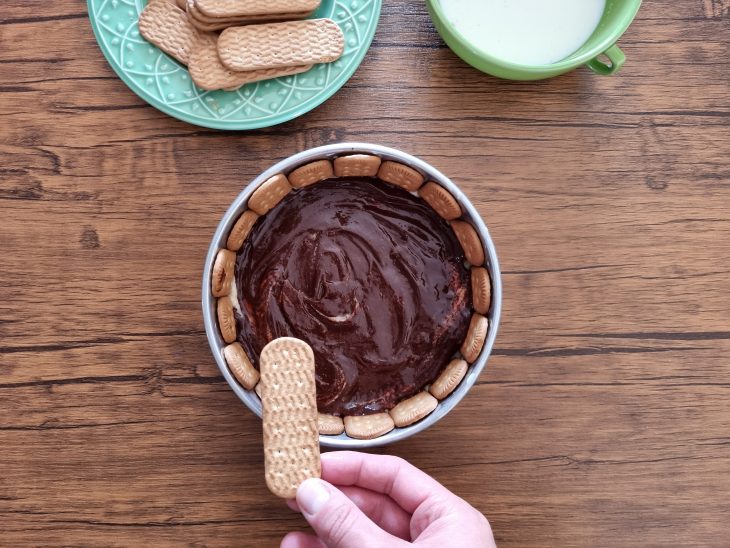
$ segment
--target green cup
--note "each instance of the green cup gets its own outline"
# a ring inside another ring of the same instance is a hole
[[[615,74],[627,59],[616,43],[632,22],[641,4],[641,0],[607,0],[605,10],[596,30],[583,46],[564,60],[549,65],[525,65],[508,62],[476,48],[445,17],[440,0],[427,0],[428,9],[436,29],[448,46],[461,58],[469,64],[486,73],[502,78],[514,80],[537,80],[553,77],[570,71],[582,65],[586,65],[595,72],[602,75]]]

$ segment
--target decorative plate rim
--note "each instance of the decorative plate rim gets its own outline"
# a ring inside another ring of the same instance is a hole
[[[152,107],[174,118],[190,124],[213,129],[236,131],[258,129],[274,126],[290,121],[311,111],[329,99],[347,83],[361,64],[372,43],[378,24],[382,7],[382,0],[370,0],[374,7],[373,14],[369,19],[362,45],[354,53],[350,62],[335,80],[330,83],[319,93],[309,98],[296,107],[283,113],[250,120],[215,119],[193,113],[184,113],[170,107],[164,102],[146,93],[127,73],[123,66],[117,63],[101,34],[94,4],[95,0],[87,0],[88,16],[96,42],[108,64],[116,74],[132,92]],[[183,68],[187,73],[187,68],[163,52],[172,64]],[[149,46],[159,50],[155,45]]]

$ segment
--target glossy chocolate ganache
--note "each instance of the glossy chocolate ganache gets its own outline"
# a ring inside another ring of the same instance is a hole
[[[290,192],[277,206],[257,221],[237,257],[236,282],[242,314],[237,313],[238,339],[255,365],[266,342],[281,336],[294,336],[309,343],[315,354],[318,411],[339,415],[362,415],[387,410],[433,381],[458,349],[466,333],[471,313],[471,292],[462,249],[449,226],[421,198],[377,180],[349,178],[330,180]]]

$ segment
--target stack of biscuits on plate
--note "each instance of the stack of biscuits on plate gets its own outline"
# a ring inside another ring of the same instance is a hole
[[[342,55],[344,48],[344,36],[338,25],[330,19],[307,19],[319,5],[320,0],[151,0],[139,16],[139,32],[147,40],[188,67],[193,83],[205,90],[233,90],[248,83],[305,72],[315,64],[335,61]]]

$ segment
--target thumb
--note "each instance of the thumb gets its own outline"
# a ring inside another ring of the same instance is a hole
[[[330,548],[361,548],[366,538],[368,546],[375,547],[395,547],[407,545],[403,541],[385,532],[376,525],[348,498],[340,491],[330,484],[320,479],[312,478],[304,481],[297,490],[296,501],[303,515],[321,540]]]

